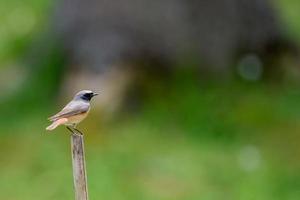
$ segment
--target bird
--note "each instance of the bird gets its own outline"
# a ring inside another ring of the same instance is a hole
[[[47,127],[46,130],[51,131],[61,125],[65,125],[70,132],[74,133],[75,130],[76,131],[81,134],[82,134],[76,127],[82,120],[86,118],[90,110],[90,102],[92,98],[99,94],[89,90],[82,90],[75,94],[74,98],[59,112],[56,114],[48,118],[52,123],[52,124]]]

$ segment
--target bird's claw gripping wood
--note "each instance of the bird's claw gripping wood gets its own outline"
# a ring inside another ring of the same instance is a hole
[[[83,133],[77,129],[74,129],[81,135],[83,135]]]
[[[82,135],[83,135],[83,133],[77,129],[75,128],[71,128],[67,126],[66,128],[73,134]]]

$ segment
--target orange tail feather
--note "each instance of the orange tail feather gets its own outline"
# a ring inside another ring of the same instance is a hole
[[[66,118],[62,118],[60,119],[59,119],[55,121],[45,129],[49,131],[50,131],[54,129],[60,125],[61,125],[67,122],[69,120]]]

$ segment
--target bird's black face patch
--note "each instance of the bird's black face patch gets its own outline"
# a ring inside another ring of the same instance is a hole
[[[88,101],[90,101],[93,96],[93,93],[86,93],[82,95],[81,98],[82,99]]]

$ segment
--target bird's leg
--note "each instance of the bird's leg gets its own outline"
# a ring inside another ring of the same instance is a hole
[[[76,125],[78,124],[73,124],[72,128],[76,133],[74,134],[78,134],[83,135],[83,133],[77,129],[76,130]]]
[[[78,134],[83,135],[83,133],[74,127],[70,128],[72,127],[66,126],[69,131],[73,134]]]
[[[66,126],[69,131],[73,134],[76,134],[83,135],[82,132],[75,128],[76,126],[76,124],[71,125],[73,126]]]
[[[83,133],[77,129],[75,128],[73,129],[76,131],[81,135],[83,135]]]
[[[73,134],[74,134],[74,131],[72,130],[73,129],[68,126],[65,127]]]

